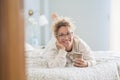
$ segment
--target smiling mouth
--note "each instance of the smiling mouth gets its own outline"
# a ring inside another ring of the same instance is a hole
[[[64,41],[63,44],[68,45],[70,42],[71,41]]]

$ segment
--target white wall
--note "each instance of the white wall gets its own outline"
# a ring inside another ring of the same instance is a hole
[[[31,0],[25,0],[24,3],[25,18],[25,41],[33,46],[38,46],[42,45],[43,46],[48,43],[48,40],[50,40],[50,29],[49,24],[44,26],[40,26],[39,23],[39,17],[40,15],[44,15],[48,18],[46,19],[49,19],[49,11],[48,6],[49,8],[49,3],[48,1],[50,0],[33,0],[35,1]],[[33,18],[37,23],[38,24],[33,24],[35,25],[31,24],[28,20],[31,18]],[[28,11],[30,10],[33,10],[33,15],[31,16],[28,15]]]
[[[28,11],[29,9],[33,9],[35,12],[33,17],[37,20],[39,15],[44,13],[49,20],[51,22],[50,15],[54,12],[56,12],[61,15],[71,17],[73,20],[76,26],[76,34],[79,36],[88,43],[88,44],[92,49],[93,50],[108,50],[109,48],[109,26],[110,22],[109,18],[110,14],[110,0],[49,0],[51,1],[47,0],[25,0],[25,6],[24,4],[25,9],[25,13],[26,23],[25,21],[26,28],[26,32],[25,30],[26,36],[26,41],[32,44],[33,36],[34,35],[37,37],[38,43],[36,44],[41,45],[46,45],[49,41],[51,36],[50,27],[51,23],[46,26],[45,27],[41,27],[38,25],[34,26],[27,22],[28,17]],[[35,30],[35,32],[31,32],[34,30]]]
[[[24,3],[25,18],[25,41],[33,45],[34,44],[35,45],[39,44],[38,39],[40,41],[40,37],[38,38],[38,34],[40,36],[40,28],[38,24],[34,25],[29,22],[28,19],[31,17],[35,19],[37,21],[38,21],[38,17],[40,14],[40,1],[39,0],[35,0],[33,3],[33,0],[25,0]],[[30,9],[33,10],[33,15],[31,16],[28,15],[28,12]],[[34,41],[35,38],[37,40],[36,43],[32,41]]]
[[[54,12],[56,12],[61,15],[71,17],[75,23],[76,27],[76,34],[77,34],[84,40],[89,44],[93,51],[94,50],[108,50],[109,48],[109,27],[110,21],[109,23],[110,7],[110,0],[51,0],[49,4],[50,6],[49,11],[50,9],[50,14]]]

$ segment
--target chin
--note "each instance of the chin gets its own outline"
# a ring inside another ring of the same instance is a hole
[[[64,44],[65,48],[69,48],[71,46],[69,45],[65,45]]]

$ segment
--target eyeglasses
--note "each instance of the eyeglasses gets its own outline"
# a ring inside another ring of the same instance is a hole
[[[65,34],[59,34],[55,36],[58,37],[62,39],[66,37],[67,36],[68,37],[72,37],[70,36],[74,33],[72,32],[68,32]]]

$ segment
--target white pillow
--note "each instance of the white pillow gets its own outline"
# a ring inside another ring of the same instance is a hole
[[[25,43],[25,51],[33,51],[34,50],[33,46],[28,43]]]

